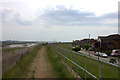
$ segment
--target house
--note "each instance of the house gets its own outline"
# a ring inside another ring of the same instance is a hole
[[[89,45],[89,39],[83,39],[81,40],[75,40],[73,45]],[[92,45],[96,43],[98,41],[94,39],[90,39],[90,45]]]
[[[97,44],[96,42],[94,45],[94,47],[100,48],[103,52],[104,51],[116,49],[120,49],[120,35],[118,34],[112,34],[114,35],[104,36],[98,36]]]
[[[84,39],[80,41],[80,45],[89,45],[89,39]],[[90,38],[90,45],[92,45],[98,41],[92,38],[91,40]]]

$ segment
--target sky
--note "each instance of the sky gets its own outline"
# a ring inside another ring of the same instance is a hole
[[[67,41],[78,40],[86,38],[88,38],[90,33],[91,38],[93,38],[97,39],[98,36],[103,35],[107,35],[114,34],[118,33],[118,4],[119,0],[1,0],[0,3],[0,29],[2,33],[0,36],[2,36],[2,40],[23,40],[28,41],[26,40],[39,41]]]

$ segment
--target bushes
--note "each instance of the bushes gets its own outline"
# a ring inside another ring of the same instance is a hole
[[[93,49],[96,51],[94,52],[100,52],[100,49],[98,48]]]
[[[78,46],[76,46],[76,47],[72,49],[76,52],[81,50],[82,49]]]
[[[110,56],[112,52],[113,51],[109,50],[105,53],[109,56]]]
[[[109,62],[114,64],[115,62],[116,64],[116,59],[112,58],[111,58]]]
[[[81,45],[81,47],[87,50],[89,49],[89,45],[87,44],[85,45]]]

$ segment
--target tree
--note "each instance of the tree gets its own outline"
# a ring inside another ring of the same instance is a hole
[[[75,41],[73,39],[72,45],[74,46],[75,45]]]

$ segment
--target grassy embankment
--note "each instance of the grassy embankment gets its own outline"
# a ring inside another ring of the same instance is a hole
[[[29,73],[29,67],[32,62],[37,55],[38,50],[41,48],[41,45],[36,46],[31,52],[30,52],[26,55],[14,66],[6,72],[3,74],[3,78],[26,78],[27,76],[28,71]]]
[[[111,65],[107,64],[101,62],[101,77],[104,78],[118,78],[119,74],[118,76],[118,68]],[[95,60],[90,58],[86,58],[86,62],[87,70],[97,77],[99,78],[99,62]],[[79,60],[78,64],[84,68],[85,64],[84,62],[85,58],[84,56],[78,55],[78,62]],[[58,50],[62,53],[67,53],[63,55],[68,56],[69,60],[71,57],[71,53],[63,50]],[[71,50],[69,46],[67,45],[69,44],[60,44],[57,46],[61,47]],[[78,73],[83,79],[85,77],[84,73],[85,75],[85,72],[79,68],[79,73]],[[75,63],[76,61],[76,54],[73,53],[73,54],[72,58],[73,57],[72,59]],[[73,70],[76,70],[76,66],[74,65],[72,66]],[[93,78],[88,74],[87,74],[87,78]],[[71,64],[71,62],[68,62],[69,67]],[[67,60],[64,61],[67,62]]]
[[[13,50],[25,48],[26,47],[17,47],[13,48],[2,48],[3,53],[4,52],[13,51]]]
[[[56,53],[53,48],[49,47],[49,45],[47,45],[46,48],[47,53],[47,57],[50,62],[51,63],[54,70],[56,74],[57,76],[58,74],[58,78],[74,78],[74,76],[72,74],[62,62],[61,63],[62,59],[61,56],[58,55],[57,57]]]

